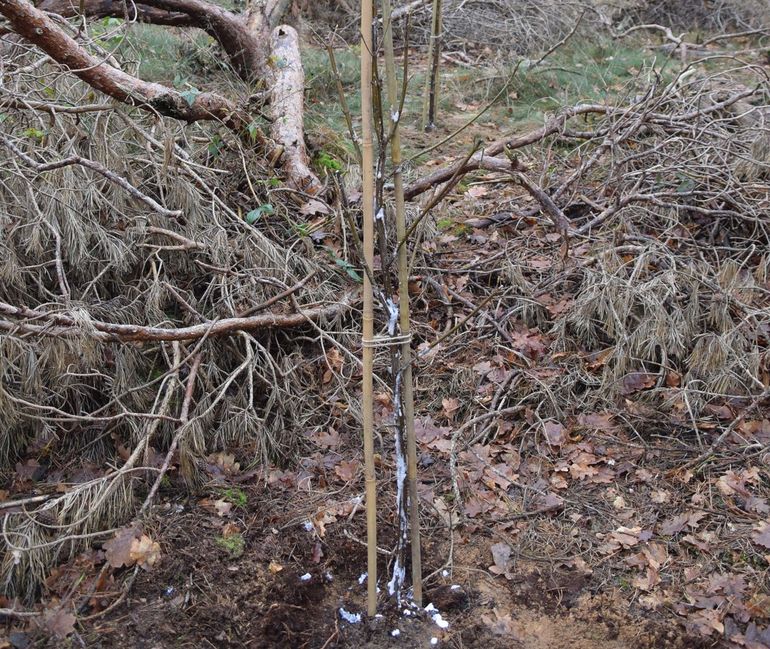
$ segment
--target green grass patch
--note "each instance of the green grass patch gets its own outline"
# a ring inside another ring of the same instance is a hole
[[[225,537],[218,537],[216,540],[217,545],[226,551],[233,559],[243,555],[245,547],[245,541],[243,537],[240,533],[238,533]]]
[[[227,488],[222,493],[222,499],[229,502],[238,508],[245,508],[248,503],[248,495],[242,490],[238,488]]]
[[[191,80],[196,78],[202,83],[213,75],[219,74],[226,58],[219,54],[219,49],[211,37],[199,30],[176,30],[161,26],[138,23],[134,23],[126,27],[123,20],[116,18],[106,18],[91,24],[90,31],[99,44],[122,60],[129,63],[129,69],[144,80],[173,85],[180,90],[188,90],[194,86]]]

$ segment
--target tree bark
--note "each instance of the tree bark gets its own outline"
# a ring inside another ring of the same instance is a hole
[[[114,17],[166,26],[183,27],[197,27],[192,17],[182,13],[172,13],[142,4],[126,4],[120,0],[84,0],[82,7],[86,16],[96,18]],[[71,0],[45,0],[37,4],[37,8],[48,13],[54,13],[66,18],[74,17],[80,15],[80,4]]]
[[[236,71],[242,79],[252,83],[264,78],[268,71],[268,50],[266,46],[265,33],[252,31],[243,18],[205,0],[143,0],[144,4],[170,12],[182,12],[192,17],[200,27],[216,39],[228,55]]]
[[[271,30],[278,26],[281,22],[291,3],[291,0],[253,0],[250,4],[246,17],[246,25],[253,33],[268,36]]]
[[[271,99],[270,111],[272,120],[271,137],[284,148],[282,167],[290,186],[307,194],[317,195],[323,192],[323,186],[310,168],[310,162],[304,142],[304,73],[301,62],[298,35],[295,29],[287,25],[281,25],[273,30],[271,38],[271,71],[268,85],[270,89]]]

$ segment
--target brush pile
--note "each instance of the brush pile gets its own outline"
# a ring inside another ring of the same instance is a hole
[[[192,487],[207,479],[207,457],[213,452],[238,447],[246,464],[295,458],[306,430],[327,421],[329,409],[314,399],[320,388],[334,400],[343,381],[327,364],[322,346],[332,349],[341,337],[323,333],[351,309],[355,290],[340,268],[305,248],[292,225],[302,219],[258,157],[245,149],[225,130],[209,125],[185,126],[95,97],[88,87],[20,47],[11,46],[4,52],[0,115],[0,374],[0,475],[16,494],[35,489],[25,505],[5,509],[0,591],[31,600],[50,567],[135,515],[151,484],[155,488],[171,466]]]
[[[580,104],[548,120],[541,129],[495,142],[470,158],[445,167],[406,188],[412,197],[437,181],[457,182],[465,169],[488,169],[474,182],[501,183],[494,216],[467,220],[470,227],[508,224],[514,231],[505,250],[473,263],[443,257],[444,263],[468,271],[457,289],[451,275],[428,282],[429,291],[466,311],[476,306],[471,322],[497,341],[496,361],[487,369],[503,377],[483,409],[529,408],[534,415],[521,432],[536,430],[550,417],[562,421],[585,412],[622,411],[625,417],[673,433],[689,430],[691,442],[701,444],[700,430],[713,428],[704,421],[715,416],[737,426],[746,416],[764,412],[770,382],[769,327],[770,258],[767,254],[770,162],[770,97],[762,68],[738,65],[733,70],[707,75],[691,67],[666,79],[641,73],[622,106]],[[463,403],[475,402],[473,377],[453,377],[446,390],[436,391],[436,408],[451,393]],[[447,355],[472,353],[484,338],[466,342],[460,334]],[[561,360],[549,369],[540,366],[553,351]],[[495,286],[495,309],[480,309]],[[506,167],[503,151],[516,161],[501,175],[493,172]],[[566,223],[568,228],[558,235],[551,228]]]

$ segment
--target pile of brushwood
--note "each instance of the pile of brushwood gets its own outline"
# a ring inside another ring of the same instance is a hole
[[[3,162],[0,172],[0,468],[5,485],[17,493],[35,484],[30,500],[2,510],[4,545],[0,575],[2,593],[30,598],[51,566],[137,513],[173,462],[189,485],[198,484],[210,452],[233,447],[245,449],[253,462],[288,461],[296,457],[306,430],[326,424],[329,408],[314,399],[327,368],[323,349],[344,343],[342,321],[349,322],[356,286],[340,265],[296,232],[306,218],[267,162],[219,125],[204,122],[191,127],[171,119],[162,119],[95,95],[89,87],[37,55],[22,50],[5,60],[0,134]],[[328,382],[345,386],[342,376],[325,379],[329,399],[338,399]]]

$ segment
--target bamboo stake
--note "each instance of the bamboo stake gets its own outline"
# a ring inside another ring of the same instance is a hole
[[[410,341],[408,337],[410,330],[410,309],[408,289],[408,246],[402,245],[398,252],[399,313],[401,334],[407,339],[401,345],[401,366],[403,370],[402,391],[403,419],[406,431],[407,453],[407,469],[413,596],[419,606],[422,602],[422,574],[416,468],[417,464],[414,419],[413,385]],[[400,110],[402,103],[399,98],[394,55],[391,4],[390,0],[382,0],[382,8],[384,28],[384,42],[387,92],[392,127],[391,156],[394,172],[394,188],[397,241],[404,239],[406,234],[406,224],[403,179],[400,167],[402,158],[399,123],[401,119]],[[403,74],[406,79],[408,58],[405,52]]]
[[[374,350],[371,345],[374,335],[373,310],[373,286],[366,272],[363,279],[363,322],[362,327],[363,343],[362,358],[363,364],[362,399],[367,521],[367,604],[369,616],[375,616],[377,607],[377,524],[376,483],[374,457],[373,392],[373,362]],[[372,47],[373,0],[361,0],[361,45],[360,49],[362,138],[363,216],[363,241],[364,263],[370,268],[374,268],[374,180],[372,124]]]
[[[436,110],[438,102],[439,82],[440,42],[442,27],[442,0],[433,0],[432,10],[431,35],[429,40],[428,61],[429,69],[424,89],[421,124],[423,130],[432,130],[435,126]]]

